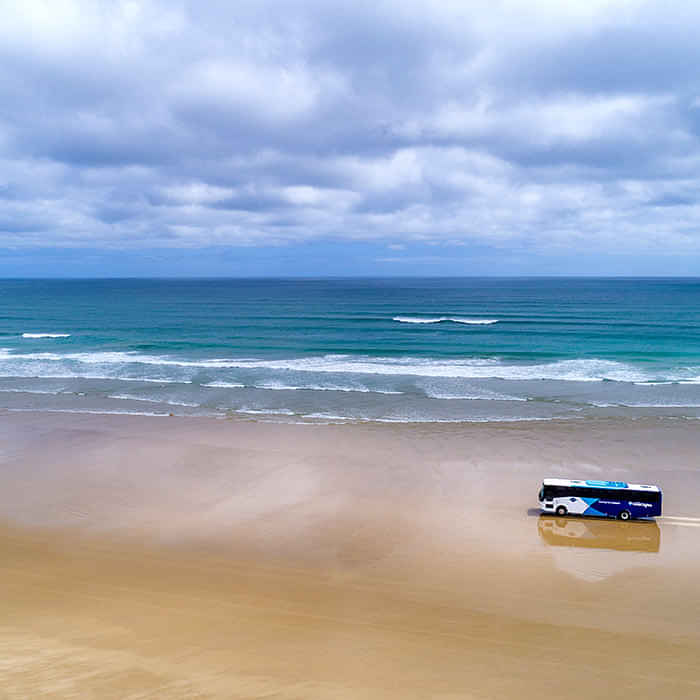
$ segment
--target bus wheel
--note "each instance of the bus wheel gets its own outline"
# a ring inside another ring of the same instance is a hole
[[[567,515],[567,511],[568,512],[566,507],[562,505],[563,506],[558,506],[556,509],[556,514],[559,516],[563,516]]]
[[[626,521],[630,520],[631,516],[631,514],[628,510],[624,510],[620,512],[619,516],[620,520]]]

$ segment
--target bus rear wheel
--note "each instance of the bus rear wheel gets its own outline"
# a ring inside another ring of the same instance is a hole
[[[564,506],[558,506],[556,509],[556,514],[559,516],[563,516],[567,515],[568,512],[566,507]]]
[[[625,521],[626,521],[630,520],[631,516],[631,515],[630,511],[626,510],[624,510],[620,512],[619,516],[620,520]]]

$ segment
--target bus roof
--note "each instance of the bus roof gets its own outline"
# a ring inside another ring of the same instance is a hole
[[[618,481],[582,480],[575,480],[555,478],[548,478],[543,480],[543,485],[556,486],[579,486],[597,488],[602,488],[614,490],[618,489],[645,490],[652,492],[660,492],[660,488],[655,485],[650,485],[634,484]]]

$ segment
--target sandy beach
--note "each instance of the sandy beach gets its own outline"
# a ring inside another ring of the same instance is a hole
[[[0,415],[0,698],[107,698],[533,698],[552,693],[564,698],[696,698],[700,696],[700,436],[697,421],[657,419],[426,425],[297,425],[210,419],[7,412]],[[539,483],[544,476],[604,478],[657,483],[664,489],[664,516],[655,523],[546,518],[534,510]]]

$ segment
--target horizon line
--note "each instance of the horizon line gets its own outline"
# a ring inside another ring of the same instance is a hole
[[[491,274],[487,275],[123,275],[81,276],[0,276],[0,281],[85,281],[108,280],[271,280],[342,280],[415,279],[562,279],[651,280],[700,279],[700,275],[604,275],[582,274],[530,274],[526,275]]]

